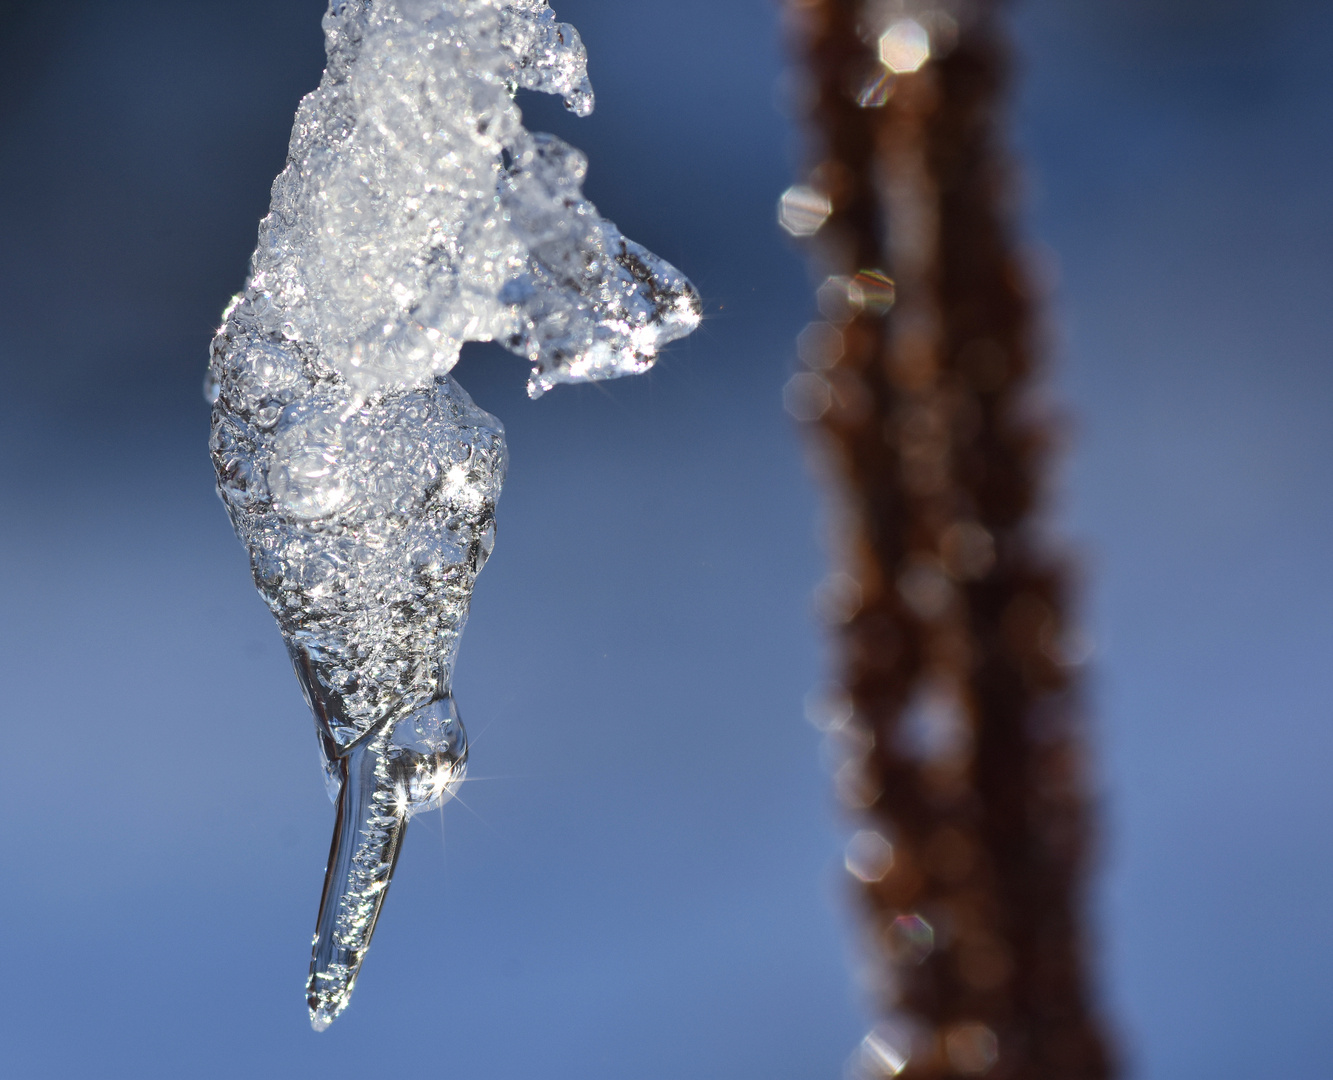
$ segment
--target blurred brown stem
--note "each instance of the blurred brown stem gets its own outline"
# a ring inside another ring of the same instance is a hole
[[[868,819],[849,852],[849,866],[861,879],[873,980],[885,1017],[897,1017],[862,1046],[859,1071],[916,1078],[988,1075],[996,1080],[1101,1080],[1113,1075],[1105,1038],[1090,1001],[1083,909],[1088,817],[1075,636],[1068,616],[1068,570],[1043,544],[1037,517],[1053,450],[1050,423],[1034,410],[1037,348],[1033,292],[1008,224],[1012,181],[1003,142],[1009,59],[994,2],[955,7],[832,0],[791,0],[787,13],[807,80],[806,106],[815,162],[802,197],[832,208],[815,239],[825,323],[806,331],[801,352],[810,368],[787,388],[793,411],[815,423],[819,456],[831,477],[842,554],[826,596],[838,633],[842,710],[829,711],[831,734],[849,748],[839,793]],[[929,36],[931,57],[911,71],[911,45]]]

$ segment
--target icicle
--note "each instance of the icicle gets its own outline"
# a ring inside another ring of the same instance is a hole
[[[214,342],[206,392],[214,405],[211,447],[220,493],[251,558],[255,583],[277,619],[313,712],[338,817],[318,924],[308,992],[313,1026],[322,1031],[345,1007],[373,932],[410,815],[449,798],[466,771],[467,741],[451,694],[452,670],[475,579],[495,543],[494,511],[507,463],[503,428],[449,376],[464,342],[495,340],[530,361],[533,398],[556,385],[642,372],[652,366],[662,345],[690,332],[700,321],[699,297],[678,271],[621,235],[580,193],[587,159],[557,137],[526,132],[513,96],[520,87],[559,95],[580,116],[593,107],[582,41],[539,0],[333,0],[324,21],[329,62],[320,86],[299,105],[286,167],[276,180],[245,290],[233,300]]]

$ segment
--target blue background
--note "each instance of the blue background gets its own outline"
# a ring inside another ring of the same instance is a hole
[[[557,131],[590,153],[589,195],[629,234],[689,272],[707,300],[709,321],[648,377],[525,400],[522,364],[494,350],[470,349],[459,378],[509,429],[513,462],[495,556],[480,580],[456,686],[475,746],[463,802],[415,824],[351,1010],[324,1036],[308,1030],[302,989],[331,818],[296,682],[213,490],[200,385],[211,328],[243,274],[298,100],[322,69],[321,0],[0,2],[0,387],[0,1072],[13,1077],[359,1077],[378,1069],[438,1077],[833,1078],[869,1021],[853,974],[856,932],[840,867],[844,822],[801,699],[822,682],[825,660],[810,594],[825,570],[820,500],[779,395],[812,304],[802,261],[774,226],[775,197],[794,179],[800,139],[781,111],[782,34],[768,0],[568,0],[557,7],[585,36],[600,107],[586,122],[527,97],[531,126]],[[1014,19],[1026,66],[1014,124],[1027,169],[1027,232],[1063,270],[1051,304],[1055,380],[1075,437],[1054,509],[1086,567],[1103,845],[1095,898],[1101,994],[1142,1080],[1316,1080],[1329,1076],[1333,887],[1331,498],[1333,294],[1333,8],[1310,0],[1027,0]]]

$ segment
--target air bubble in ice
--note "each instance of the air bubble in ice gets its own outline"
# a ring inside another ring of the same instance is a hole
[[[389,742],[388,765],[398,798],[408,816],[440,806],[454,794],[466,775],[468,747],[466,733],[452,696],[445,696],[414,712],[396,724]]]

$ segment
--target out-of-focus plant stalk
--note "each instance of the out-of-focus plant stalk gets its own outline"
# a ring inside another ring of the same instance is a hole
[[[1113,1074],[1107,1042],[1091,1002],[1083,907],[1089,830],[1076,636],[1069,617],[1068,569],[1044,540],[1037,520],[1054,450],[1050,421],[1034,407],[1038,348],[1034,293],[1009,222],[1013,184],[1004,142],[1009,65],[998,4],[789,0],[787,15],[805,84],[795,93],[808,122],[813,169],[784,199],[780,214],[790,232],[814,237],[823,319],[801,335],[804,370],[787,386],[788,407],[814,429],[818,457],[830,478],[840,554],[823,600],[836,627],[839,689],[824,719],[848,754],[838,778],[840,796],[864,821],[848,849],[848,868],[862,883],[872,986],[885,1017],[852,1061],[854,1073],[919,1078],[987,1076],[996,1080],[1102,1080]]]

